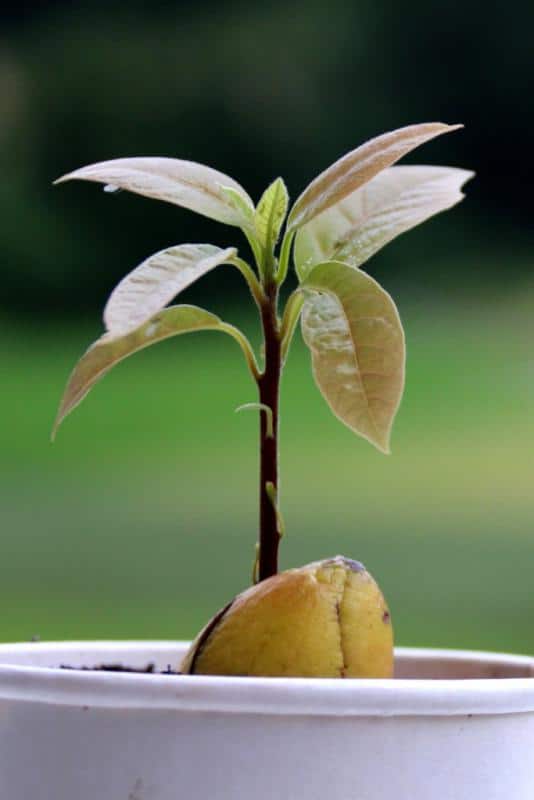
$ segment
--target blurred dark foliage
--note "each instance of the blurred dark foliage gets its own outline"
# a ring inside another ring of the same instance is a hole
[[[74,183],[52,189],[51,180],[69,170],[94,161],[129,155],[169,155],[205,162],[238,179],[256,200],[267,183],[281,173],[294,199],[309,180],[341,154],[379,132],[413,122],[436,120],[465,123],[466,130],[429,144],[410,161],[464,166],[478,171],[464,205],[403,238],[375,260],[373,271],[388,284],[420,290],[463,286],[472,288],[528,280],[532,261],[527,256],[532,220],[533,49],[534,5],[531,1],[446,3],[415,0],[408,4],[345,0],[248,3],[200,0],[177,2],[99,0],[78,3],[58,0],[4,4],[0,30],[0,151],[2,165],[0,243],[3,276],[0,304],[6,310],[46,314],[82,313],[101,306],[114,281],[154,251],[182,241],[233,244],[240,233],[171,206],[128,195],[105,196],[94,185]],[[221,274],[208,279],[208,293],[234,292],[234,283]]]

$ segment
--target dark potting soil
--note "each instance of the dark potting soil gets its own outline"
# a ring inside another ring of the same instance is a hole
[[[152,674],[157,675],[181,675],[181,673],[172,669],[169,664],[165,670],[155,670],[155,663],[149,663],[144,667],[138,668],[125,665],[118,663],[110,663],[91,666],[76,666],[61,664],[59,669],[81,671],[96,671],[120,673]]]

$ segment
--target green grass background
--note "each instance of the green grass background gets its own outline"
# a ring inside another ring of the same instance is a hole
[[[256,398],[238,348],[230,339],[212,333],[174,339],[137,355],[108,375],[65,423],[53,447],[48,432],[70,366],[99,331],[92,325],[45,325],[0,319],[0,557],[1,640],[63,638],[180,638],[192,636],[214,611],[249,583],[257,526],[257,476],[256,421],[254,413],[233,414],[235,406]],[[496,299],[464,298],[460,304],[429,305],[425,299],[401,304],[409,348],[407,389],[394,431],[392,456],[384,457],[334,419],[314,386],[307,353],[298,335],[284,377],[282,405],[282,493],[287,532],[280,554],[283,568],[339,553],[361,559],[379,581],[391,605],[398,643],[534,651],[533,419],[534,382],[533,303],[528,293]],[[224,315],[235,321],[238,312]]]

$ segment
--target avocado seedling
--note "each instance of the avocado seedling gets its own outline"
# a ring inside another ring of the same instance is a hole
[[[266,190],[256,206],[238,182],[208,166],[171,158],[126,158],[97,163],[69,173],[57,181],[79,179],[104,183],[106,191],[125,190],[178,205],[243,231],[253,256],[253,264],[241,257],[234,246],[223,249],[207,244],[180,244],[151,255],[120,282],[113,291],[104,310],[105,334],[90,347],[71,373],[53,430],[115,364],[137,351],[168,337],[200,330],[217,330],[232,336],[240,346],[257,389],[257,401],[240,407],[258,410],[260,421],[259,531],[253,585],[217,614],[196,639],[181,668],[190,673],[297,676],[388,677],[392,672],[393,637],[389,612],[378,586],[359,563],[339,557],[278,574],[278,548],[283,533],[278,474],[279,386],[284,365],[299,318],[318,388],[337,418],[384,453],[389,453],[391,430],[404,388],[405,344],[401,320],[391,297],[361,266],[390,240],[462,199],[461,187],[474,174],[458,168],[393,165],[417,146],[462,126],[431,123],[405,127],[374,138],[339,159],[310,183],[290,209],[285,181],[278,177]],[[242,330],[198,306],[167,304],[201,276],[224,263],[237,268],[247,283],[260,317],[264,341],[260,360]],[[280,294],[292,261],[299,283],[280,309]]]

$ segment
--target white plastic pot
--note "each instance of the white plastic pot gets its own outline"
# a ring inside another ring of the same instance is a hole
[[[532,800],[534,796],[534,659],[524,657],[468,652],[398,649],[396,680],[269,679],[127,674],[59,670],[59,664],[82,665],[117,662],[139,667],[153,661],[160,670],[179,662],[185,643],[106,643],[0,645],[0,800],[326,800]]]

